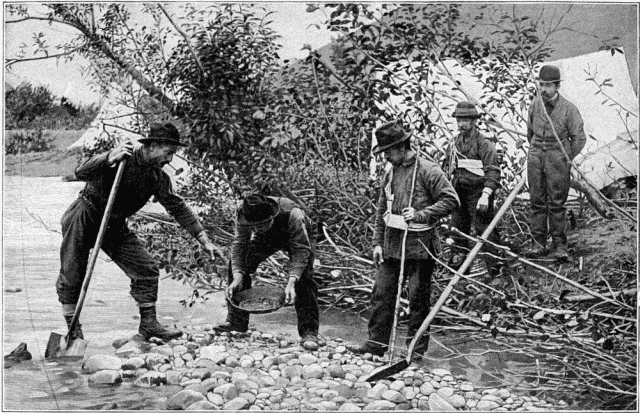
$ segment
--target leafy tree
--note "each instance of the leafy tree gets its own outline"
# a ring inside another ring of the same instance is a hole
[[[46,86],[34,86],[27,82],[20,84],[14,89],[5,93],[6,125],[6,129],[12,129],[23,128],[37,117],[41,116],[49,111],[53,108],[53,103],[55,98],[51,91]]]

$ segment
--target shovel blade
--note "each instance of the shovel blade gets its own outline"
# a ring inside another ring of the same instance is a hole
[[[83,358],[85,353],[88,342],[82,339],[72,339],[68,343],[66,335],[54,332],[52,332],[49,338],[45,352],[45,359],[57,358],[74,359],[79,359]]]
[[[404,370],[409,367],[409,363],[404,359],[400,361],[393,364],[379,367],[371,371],[370,373],[363,377],[363,381],[371,382],[381,380],[398,373]]]

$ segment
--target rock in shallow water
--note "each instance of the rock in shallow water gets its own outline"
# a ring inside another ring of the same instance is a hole
[[[111,385],[119,385],[122,381],[122,377],[119,371],[115,370],[101,370],[94,373],[89,376],[88,382],[90,386]]]
[[[82,367],[82,372],[86,374],[91,374],[97,372],[101,370],[120,370],[122,366],[122,360],[119,358],[114,356],[99,354],[90,356],[83,364]]]
[[[184,410],[193,404],[202,401],[206,400],[205,396],[193,390],[186,389],[179,392],[169,399],[166,406],[167,410]]]

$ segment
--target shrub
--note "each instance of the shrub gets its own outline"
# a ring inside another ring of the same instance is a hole
[[[6,154],[12,155],[14,154],[34,152],[42,152],[50,150],[52,148],[51,143],[53,139],[49,137],[49,132],[45,133],[41,130],[30,130],[28,131],[11,131],[7,133],[5,144]]]

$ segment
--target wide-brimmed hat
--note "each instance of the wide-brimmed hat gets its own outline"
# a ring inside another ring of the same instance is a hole
[[[475,105],[470,102],[462,101],[457,104],[454,113],[451,115],[455,118],[478,118],[479,114],[476,109]]]
[[[372,150],[373,154],[377,154],[387,149],[405,141],[411,137],[411,134],[407,132],[399,125],[397,121],[393,121],[384,124],[375,131],[375,135],[377,140],[377,145]]]
[[[251,194],[244,197],[242,205],[238,211],[238,226],[252,226],[264,224],[275,217],[279,212],[280,208],[278,202],[271,198],[269,198],[259,194]]]
[[[167,122],[165,123],[151,123],[149,133],[147,137],[137,140],[141,143],[150,142],[157,142],[174,145],[185,147],[189,145],[180,142],[180,135],[178,130],[172,123]]]
[[[539,75],[537,79],[539,83],[547,83],[560,82],[561,80],[560,70],[557,66],[551,65],[544,65],[540,70]]]

